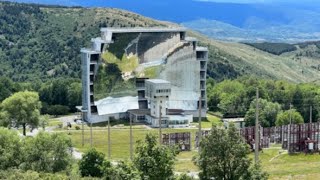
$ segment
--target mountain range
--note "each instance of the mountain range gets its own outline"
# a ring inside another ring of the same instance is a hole
[[[100,36],[100,27],[130,27],[179,26],[170,22],[158,21],[127,11],[111,8],[91,8],[69,7],[35,5],[16,3],[0,2],[0,76],[4,76],[9,77],[15,81],[46,81],[61,77],[66,78],[71,77],[76,78],[80,78],[80,48],[88,46],[91,38]],[[197,37],[201,45],[209,47],[208,77],[220,81],[226,79],[231,79],[246,75],[258,76],[263,78],[280,79],[298,83],[319,81],[320,64],[319,60],[320,54],[320,43],[292,44],[246,44],[231,42],[225,42],[211,39],[195,31],[189,30],[187,35]]]
[[[169,21],[184,25],[189,28],[205,34],[213,38],[222,40],[235,41],[257,42],[261,41],[284,42],[292,43],[296,42],[318,40],[320,39],[320,4],[313,1],[273,1],[269,0],[261,1],[246,1],[216,2],[208,0],[139,0],[134,1],[130,0],[94,0],[90,1],[72,0],[15,0],[18,2],[27,2],[47,4],[56,4],[68,6],[99,7],[110,7],[128,10],[145,16],[164,21]]]

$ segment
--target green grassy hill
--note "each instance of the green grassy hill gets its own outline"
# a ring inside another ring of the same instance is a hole
[[[100,36],[100,27],[133,27],[178,26],[172,23],[156,21],[127,11],[109,8],[87,8],[33,5],[25,4],[0,2],[0,76],[6,76],[16,81],[25,81],[46,80],[61,77],[71,77],[80,78],[80,57],[79,52],[81,47],[89,46],[90,39],[95,37]],[[209,39],[203,35],[190,31],[189,34],[198,37],[202,45],[209,46],[210,52],[209,56],[210,60],[208,64],[208,75],[213,78],[219,81],[224,79],[233,78],[243,75],[258,75],[256,76],[277,79],[282,79],[294,82],[302,82],[319,81],[319,76],[320,72],[318,66],[320,63],[318,59],[306,57],[306,63],[295,58],[296,54],[292,53],[285,53],[280,55],[276,55],[259,50],[251,46],[243,44],[223,42]],[[306,53],[308,52],[297,48],[296,52]]]

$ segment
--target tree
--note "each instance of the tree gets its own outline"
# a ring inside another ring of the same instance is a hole
[[[248,176],[248,170],[250,166],[251,162],[248,156],[249,152],[249,147],[243,140],[236,129],[234,125],[230,125],[228,130],[223,129],[219,129],[216,127],[212,127],[210,135],[202,139],[200,143],[200,150],[199,155],[195,162],[199,166],[200,170],[199,175],[201,179],[214,179],[233,180],[244,179],[244,177]]]
[[[268,178],[268,174],[265,172],[261,170],[261,166],[260,163],[257,163],[250,167],[250,168],[248,172],[244,177],[243,179],[258,180],[267,180]]]
[[[87,153],[84,154],[82,158],[79,162],[79,170],[82,177],[88,176],[95,177],[101,177],[111,168],[111,164],[110,162],[105,160],[105,155],[102,153],[93,148],[94,149],[90,149]]]
[[[9,78],[4,77],[0,77],[0,102],[7,98],[8,97],[15,91],[14,84]]]
[[[270,102],[264,99],[260,99],[258,100],[259,104],[259,120],[262,127],[271,127],[275,125],[276,118],[278,113],[281,111],[281,107],[280,104]],[[246,126],[254,126],[255,122],[256,104],[256,100],[253,100],[250,105],[250,108],[247,112],[245,118]]]
[[[176,156],[177,152],[175,148],[165,146],[157,144],[157,140],[155,136],[150,134],[147,134],[144,142],[138,141],[133,162],[137,168],[141,173],[141,179],[157,179],[161,176],[161,179],[171,179],[174,175],[173,169],[175,156]]]
[[[299,124],[304,123],[303,117],[302,117],[300,113],[295,110],[297,109],[293,109],[289,110],[281,112],[277,115],[276,126],[280,126],[290,124],[290,116],[291,118],[291,122],[294,124]]]
[[[81,83],[77,82],[75,82],[71,84],[70,85],[67,90],[67,97],[68,105],[71,110],[76,111],[76,106],[81,104],[82,90]]]
[[[68,114],[69,110],[69,107],[68,106],[58,105],[50,105],[52,106],[47,106],[42,110],[45,112],[51,115],[57,116],[60,115],[64,115]]]
[[[19,92],[14,94],[6,99],[2,102],[2,109],[6,114],[7,115],[10,122],[16,126],[22,125],[23,129],[23,134],[25,137],[26,133],[26,127],[27,125],[36,126],[38,125],[40,115],[41,103],[39,99],[38,93],[34,92],[25,91],[23,92]]]
[[[26,139],[26,143],[25,152],[24,157],[25,155],[25,162],[21,165],[23,169],[28,170],[33,170],[39,172],[46,172],[53,173],[65,170],[71,165],[71,148],[72,146],[70,138],[63,134],[54,133],[50,134],[45,132],[41,132],[35,137]]]
[[[45,128],[49,123],[50,116],[46,114],[47,115],[42,115],[39,120],[39,124],[43,129],[44,131],[45,129]]]
[[[20,138],[16,132],[0,127],[0,170],[5,170],[8,168],[18,167],[20,164],[22,160],[22,144]]]
[[[120,161],[115,167],[107,169],[107,170],[105,173],[107,179],[114,180],[139,180],[140,178],[140,173],[132,163],[133,162],[128,162]]]

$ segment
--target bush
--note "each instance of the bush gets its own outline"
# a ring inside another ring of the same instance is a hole
[[[25,162],[21,166],[22,169],[29,170],[33,170],[39,172],[47,172],[52,173],[59,172],[65,170],[70,167],[71,163],[71,150],[70,152],[72,146],[70,138],[63,134],[58,134],[56,133],[52,134],[41,132],[35,137],[26,139],[25,156]]]
[[[4,128],[0,127],[0,169],[4,170],[11,167],[18,167],[20,164],[22,160],[23,155],[22,154],[22,144],[20,138],[17,133]]]
[[[4,171],[0,171],[0,179],[15,180],[20,180],[24,179],[31,180],[48,179],[53,180],[67,180],[71,178],[66,176],[67,175],[59,174],[43,173],[39,173],[35,171],[30,171],[32,170],[25,171],[17,169],[9,169],[11,170]]]
[[[77,130],[78,130],[82,129],[78,126],[75,126],[76,131]]]
[[[116,167],[109,169],[108,168],[106,172],[105,170],[105,175],[106,179],[132,180],[138,180],[142,178],[140,178],[140,174],[139,172],[131,162],[126,162],[120,161],[116,166]]]
[[[48,113],[47,114],[56,116],[61,115],[65,115],[69,113],[70,109],[68,106],[58,105],[51,105],[47,106],[48,107],[42,109],[43,114],[44,113]]]
[[[87,153],[84,154],[82,158],[79,162],[79,170],[82,177],[88,176],[95,177],[102,177],[106,171],[106,169],[111,168],[111,164],[110,162],[105,160],[105,155],[102,153],[93,148],[94,149],[90,149]]]

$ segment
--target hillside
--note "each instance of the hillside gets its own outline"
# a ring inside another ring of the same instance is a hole
[[[130,27],[143,26],[147,27],[154,26],[178,26],[172,23],[156,21],[130,12],[109,8],[77,8],[53,6],[44,6],[13,3],[0,2],[0,75],[9,77],[16,81],[23,81],[46,80],[59,77],[80,77],[80,59],[79,52],[81,47],[88,46],[91,38],[99,36],[100,27]],[[208,39],[206,36],[190,31],[190,34],[197,37],[201,40],[203,45],[209,46],[210,50],[208,68],[208,75],[218,81],[229,78],[235,78],[242,75],[256,75],[263,77],[288,80],[294,82],[307,82],[316,80],[319,76],[319,71],[307,65],[294,60],[289,56],[279,56],[264,52],[247,45],[235,43],[230,43],[213,40]]]
[[[192,35],[197,36],[203,44],[209,46],[210,52],[210,61],[207,67],[213,67],[218,69],[214,72],[221,72],[221,68],[228,66],[226,70],[230,70],[230,73],[226,72],[225,70],[225,75],[231,76],[229,74],[236,73],[239,75],[254,75],[266,78],[287,80],[288,81],[297,83],[312,82],[319,82],[320,76],[320,71],[314,67],[320,65],[320,59],[312,56],[312,60],[308,63],[302,63],[292,57],[296,53],[277,55],[273,54],[263,51],[251,46],[245,44],[228,42],[219,41],[210,39],[203,36],[197,33],[192,32]],[[306,53],[305,49],[300,49],[301,53],[304,54]],[[223,63],[223,66],[218,68],[216,66],[216,65],[222,63]],[[213,72],[207,72],[209,75]],[[221,73],[219,77],[222,77]]]
[[[100,27],[112,26],[117,27],[156,26],[164,26],[164,23],[159,22],[131,13],[114,9],[102,9],[70,8],[55,6],[43,6],[13,3],[0,2],[0,75],[9,77],[16,81],[36,80],[38,79],[45,80],[58,77],[71,77],[80,78],[80,48],[89,45],[91,38],[99,36],[100,31]]]
[[[216,39],[234,41],[259,42],[263,41],[276,42],[299,42],[315,40],[320,40],[320,22],[320,5],[314,0],[305,0],[301,1],[297,0],[230,0],[157,0],[152,1],[148,0],[131,1],[125,0],[106,0],[108,1],[96,0],[87,1],[79,0],[12,0],[10,1],[39,3],[50,4],[57,4],[71,6],[98,7],[110,7],[128,10],[151,18],[179,23],[181,23],[187,27]]]

